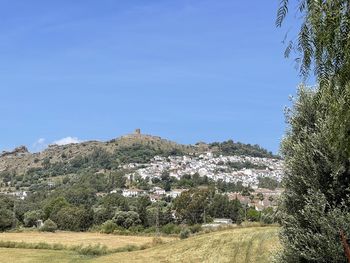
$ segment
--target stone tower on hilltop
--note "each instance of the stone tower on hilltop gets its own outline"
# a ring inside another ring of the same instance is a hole
[[[141,129],[137,128],[137,130],[136,128],[134,134],[137,135],[141,135]]]

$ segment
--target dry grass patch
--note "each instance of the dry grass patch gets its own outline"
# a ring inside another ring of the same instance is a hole
[[[249,228],[239,228],[210,233],[189,238],[185,240],[179,240],[142,251],[138,251],[130,253],[123,253],[113,254],[93,259],[90,261],[103,263],[114,262],[167,262],[221,262],[248,263],[267,263],[271,262],[271,256],[274,250],[279,248],[278,237],[278,227],[251,227]]]
[[[116,253],[98,257],[85,257],[71,251],[62,251],[22,249],[0,249],[0,261],[8,262],[31,263],[31,262],[40,263],[48,262],[53,263],[59,262],[94,263],[124,262],[130,263],[177,262],[196,263],[194,262],[221,263],[229,262],[238,263],[270,263],[272,253],[279,248],[277,227],[251,227],[247,228],[241,228],[231,229],[195,236],[189,238],[184,240],[166,240],[169,242],[143,250],[137,251]],[[91,235],[106,238],[108,240],[115,238],[122,238],[123,242],[115,240],[114,247],[123,245],[124,240],[136,240],[139,242],[152,242],[152,237],[141,237],[104,235],[89,233],[66,233],[45,234],[44,237],[49,237],[57,235],[67,237],[75,240],[67,240],[68,244],[75,244],[84,242],[81,236],[82,235],[90,242],[100,242],[101,238],[96,239],[92,239]],[[42,233],[8,233],[3,236],[9,236],[12,238],[18,235],[20,239],[22,235],[38,235],[42,238]],[[27,240],[27,242],[34,242],[34,240]],[[53,239],[56,244],[58,239]],[[49,242],[45,238],[44,242]]]
[[[37,243],[44,242],[50,244],[55,244],[59,243],[67,246],[71,246],[83,244],[84,246],[100,244],[106,246],[110,249],[114,249],[124,247],[128,245],[135,246],[141,246],[152,242],[153,237],[137,236],[130,236],[110,235],[97,233],[77,232],[58,232],[54,233],[42,232],[22,232],[20,233],[0,233],[0,240],[3,241],[22,242],[33,243]],[[162,237],[163,242],[173,241],[175,238]]]
[[[82,256],[70,251],[58,251],[48,250],[26,249],[19,249],[15,248],[11,249],[6,248],[0,248],[0,262],[6,262],[11,263],[9,262],[24,263],[44,263],[48,262],[53,263],[71,263],[75,262],[77,263],[86,262],[88,259],[88,257]]]

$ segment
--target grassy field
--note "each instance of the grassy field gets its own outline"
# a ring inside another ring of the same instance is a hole
[[[125,245],[133,245],[138,246],[143,245],[147,243],[152,242],[153,237],[139,236],[128,236],[110,235],[97,233],[79,232],[58,232],[54,233],[44,232],[24,232],[20,233],[0,233],[0,241],[26,242],[35,243],[45,242],[51,244],[59,243],[67,246],[78,245],[82,244],[85,246],[98,244],[105,245],[111,249],[127,246]],[[163,241],[170,241],[174,240],[174,238],[163,238]]]
[[[0,248],[0,262],[6,262],[11,263],[9,262],[24,263],[45,263],[49,262],[52,263],[71,263],[75,262],[80,263],[89,261],[89,257],[79,255],[76,253],[68,251],[43,250],[35,249],[21,249],[13,248],[15,249]]]
[[[70,251],[36,250],[28,249],[0,249],[0,259],[5,260],[4,262],[38,262],[76,262],[97,263],[120,262],[205,262],[211,262],[264,263],[271,262],[271,255],[278,247],[278,238],[277,236],[278,228],[274,227],[251,227],[249,228],[239,228],[210,233],[191,237],[185,240],[175,240],[144,250],[139,251],[118,253],[97,257],[90,257],[82,256]],[[109,235],[109,239],[119,238],[119,236]],[[140,237],[127,237],[133,239],[137,239]]]

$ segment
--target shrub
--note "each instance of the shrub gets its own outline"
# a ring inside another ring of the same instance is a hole
[[[250,208],[249,210],[248,208],[247,215],[247,219],[250,221],[259,221],[260,216],[260,212],[255,210],[254,208]]]
[[[156,227],[152,226],[153,227],[149,227],[144,230],[144,233],[155,233],[156,231]]]
[[[172,223],[168,223],[170,224],[167,224],[163,226],[162,225],[161,231],[164,233],[169,235],[170,234],[179,234],[181,232],[181,228],[179,226]]]
[[[101,229],[101,233],[110,234],[114,232],[117,228],[118,227],[117,224],[116,224],[111,220],[110,220],[106,221],[106,222],[102,224]]]
[[[191,226],[190,225],[190,229],[191,233],[196,233],[201,231],[202,229],[201,225],[200,224],[196,224]]]
[[[140,247],[133,245],[127,245],[124,247],[117,248],[113,250],[114,253],[127,252],[135,251],[141,249]]]
[[[57,224],[53,221],[51,219],[47,219],[44,223],[42,227],[41,226],[40,231],[49,232],[55,232],[57,229]]]
[[[82,245],[73,247],[70,249],[79,253],[79,254],[93,256],[98,256],[107,254],[108,252],[107,246],[99,244],[95,244],[97,245],[89,245],[85,247],[81,246]]]
[[[129,229],[129,231],[135,233],[139,233],[144,231],[144,227],[141,225],[137,225],[135,226],[131,226]]]
[[[190,236],[190,232],[192,232],[187,228],[185,228],[181,230],[180,235],[180,239],[185,239],[189,237]]]

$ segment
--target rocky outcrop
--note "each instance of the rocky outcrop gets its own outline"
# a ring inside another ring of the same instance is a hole
[[[21,156],[29,154],[29,152],[26,146],[20,146],[16,148],[12,151],[3,151],[0,155],[0,159],[1,157],[12,156]]]

